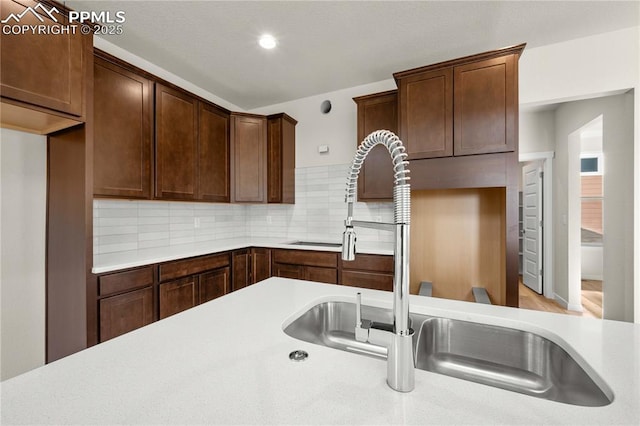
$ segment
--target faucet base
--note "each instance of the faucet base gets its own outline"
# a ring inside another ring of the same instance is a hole
[[[410,328],[408,333],[404,335],[394,334],[388,347],[387,372],[387,384],[393,389],[400,392],[410,392],[414,389],[415,385],[414,373],[415,367],[413,352],[413,337],[414,331]]]

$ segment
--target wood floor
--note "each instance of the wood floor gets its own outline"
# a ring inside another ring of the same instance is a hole
[[[566,310],[554,300],[545,297],[536,293],[527,287],[522,282],[522,277],[520,277],[519,290],[519,308],[551,312],[560,313],[578,316],[598,318],[602,318],[602,281],[582,280],[582,295],[581,300],[584,310],[583,312],[578,312]]]

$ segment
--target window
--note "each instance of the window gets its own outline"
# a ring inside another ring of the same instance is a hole
[[[604,165],[602,153],[581,153],[581,175],[603,175],[603,165]]]

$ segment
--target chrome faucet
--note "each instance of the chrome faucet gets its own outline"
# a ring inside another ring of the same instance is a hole
[[[342,259],[346,261],[354,261],[356,252],[356,235],[354,227],[363,227],[389,231],[395,233],[394,260],[395,266],[393,284],[394,299],[393,308],[393,324],[385,324],[375,323],[361,318],[361,294],[357,293],[357,306],[355,332],[357,340],[387,347],[387,383],[392,389],[402,392],[411,392],[414,388],[414,361],[412,341],[413,331],[409,326],[409,236],[410,214],[410,189],[405,149],[402,143],[394,133],[386,130],[378,130],[366,137],[357,150],[349,171],[345,199],[348,210],[343,237]],[[380,144],[384,145],[391,155],[394,172],[394,188],[393,192],[394,208],[394,223],[383,223],[353,220],[353,207],[356,196],[356,187],[359,172],[366,157],[373,147]]]

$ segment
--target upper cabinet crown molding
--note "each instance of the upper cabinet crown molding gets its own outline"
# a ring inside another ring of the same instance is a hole
[[[428,65],[394,73],[393,76],[397,83],[403,78],[420,73],[442,68],[451,67],[466,64],[470,62],[479,61],[507,55],[514,54],[519,58],[526,47],[526,43],[522,43],[520,44],[511,46],[466,56]]]

